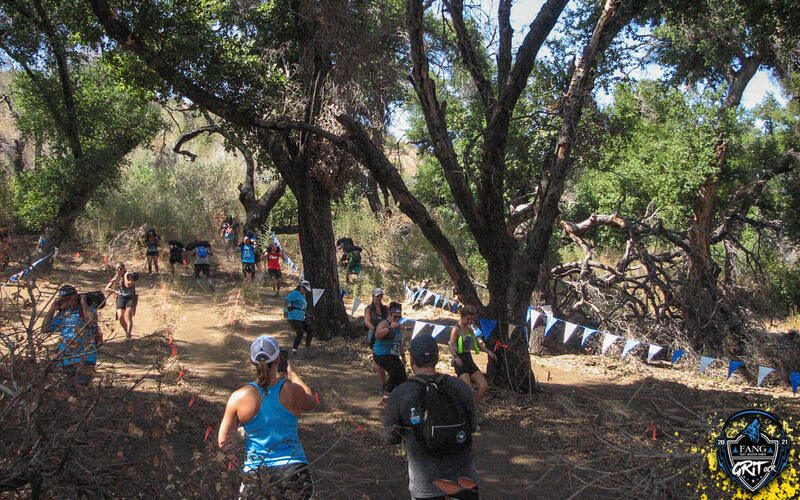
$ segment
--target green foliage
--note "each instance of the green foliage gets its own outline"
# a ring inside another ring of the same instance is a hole
[[[60,81],[54,72],[33,79],[25,73],[16,74],[13,81],[13,91],[17,97],[18,127],[24,137],[42,137],[47,139],[47,156],[40,158],[36,169],[22,173],[16,180],[14,187],[17,208],[16,213],[27,230],[40,230],[51,221],[64,200],[86,185],[92,185],[95,189],[114,180],[123,162],[122,155],[134,146],[148,140],[163,125],[158,113],[149,100],[150,94],[144,91],[132,92],[115,80],[107,67],[97,61],[91,65],[72,67],[78,133],[83,155],[76,159],[70,144],[71,140],[52,113],[53,102],[64,107],[64,100],[58,98]]]

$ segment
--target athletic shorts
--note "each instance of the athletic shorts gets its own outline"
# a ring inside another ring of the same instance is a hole
[[[350,264],[352,265],[348,265],[348,272],[351,273],[358,275],[360,273],[361,269],[361,265],[359,264],[354,264],[356,265]]]
[[[181,255],[172,255],[171,253],[169,260],[170,263],[180,263],[184,260],[183,259]]]
[[[457,376],[461,376],[463,374],[467,374],[471,376],[474,373],[480,370],[473,360],[471,353],[462,353],[457,356],[462,360],[463,364],[460,367],[456,364],[454,364],[455,370]]]
[[[256,251],[254,255],[254,257],[255,263],[259,263],[261,261],[261,257],[260,252]]]
[[[209,266],[209,264],[194,264],[195,276],[200,276],[198,275],[203,274],[207,277],[210,277]]]
[[[138,303],[138,296],[137,294],[126,296],[118,295],[116,299],[116,305],[117,309],[135,308]]]
[[[245,274],[249,274],[247,273],[254,274],[255,272],[255,264],[253,263],[248,263],[242,262],[242,272]]]
[[[239,499],[243,500],[271,498],[281,498],[304,499],[312,498],[314,491],[313,479],[310,472],[308,464],[299,464],[271,467],[262,467],[245,474],[240,489]]]
[[[282,277],[281,270],[279,269],[268,269],[268,275],[270,278],[281,279]]]
[[[157,256],[159,255],[159,251],[157,250],[147,250],[146,252],[146,256]]]

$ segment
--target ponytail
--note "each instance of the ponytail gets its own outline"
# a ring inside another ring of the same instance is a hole
[[[268,363],[262,359],[256,365],[256,382],[261,388],[265,390],[272,385],[272,380],[271,369],[272,365],[275,361]]]

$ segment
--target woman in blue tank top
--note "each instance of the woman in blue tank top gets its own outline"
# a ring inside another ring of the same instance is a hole
[[[230,397],[219,428],[218,441],[220,448],[226,452],[232,449],[231,443],[236,430],[241,424],[245,431],[245,456],[243,469],[245,476],[240,492],[240,498],[269,498],[274,495],[281,498],[291,492],[294,498],[310,498],[313,494],[313,485],[307,459],[298,435],[298,416],[314,407],[316,403],[314,395],[288,362],[282,366],[282,358],[287,359],[281,352],[276,340],[268,335],[261,335],[250,345],[250,360],[256,368],[256,380],[235,391]]]

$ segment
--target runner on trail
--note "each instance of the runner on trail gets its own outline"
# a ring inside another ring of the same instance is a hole
[[[373,346],[375,337],[374,337],[377,324],[389,317],[389,308],[382,303],[384,295],[383,290],[379,288],[375,288],[372,292],[372,302],[366,307],[364,315],[364,323],[368,330],[368,339],[371,347]],[[381,383],[382,389],[386,383],[386,372],[380,365],[374,363],[375,369]]]
[[[101,340],[100,331],[97,321],[96,308],[88,306],[85,294],[79,295],[74,287],[70,285],[64,285],[59,289],[58,296],[43,319],[42,330],[45,333],[59,332],[61,339],[58,350],[58,362],[69,389],[74,390],[82,390],[89,384],[93,376],[95,365],[97,361],[97,347]]]
[[[226,256],[229,260],[234,258],[234,253],[236,245],[236,239],[235,231],[233,227],[224,225],[222,236],[224,241],[225,251]]]
[[[389,305],[389,317],[380,321],[376,326],[374,343],[372,347],[374,362],[385,370],[387,377],[383,387],[384,395],[381,404],[385,405],[393,389],[407,380],[405,352],[402,340],[402,333],[399,324],[402,314],[401,304],[392,301]]]
[[[175,275],[174,274],[174,268],[175,264],[181,264],[184,260],[184,254],[185,248],[182,242],[175,240],[169,240],[170,250],[170,254],[169,261],[171,274]]]
[[[350,274],[354,274],[356,277],[360,274],[361,268],[361,247],[354,246],[349,253],[349,259],[346,272],[346,283],[350,284]]]
[[[250,242],[254,252],[255,268],[257,273],[263,277],[264,275],[263,266],[261,260],[262,252],[258,237],[256,234],[251,231],[247,231],[246,235],[250,238]]]
[[[116,317],[125,332],[126,339],[131,339],[131,334],[133,326],[133,318],[135,314],[138,303],[138,296],[135,289],[135,282],[138,278],[138,273],[127,271],[124,263],[119,262],[116,266],[116,270],[115,274],[108,283],[105,288],[106,291],[117,295],[116,302]]]
[[[307,299],[313,289],[308,281],[302,280],[297,288],[288,294],[285,300],[284,312],[290,325],[296,334],[291,353],[293,358],[298,355],[298,348],[305,335],[305,347],[304,354],[311,357],[310,347],[313,335],[311,328],[307,320],[307,309],[308,303]]]
[[[280,263],[281,258],[285,258],[286,254],[282,250],[278,243],[272,243],[263,254],[263,259],[267,261],[268,278],[273,281],[274,291],[274,295],[276,298],[279,294],[282,277]]]
[[[478,486],[478,475],[473,461],[471,434],[477,430],[475,402],[470,387],[458,378],[435,372],[439,356],[439,348],[435,339],[429,335],[419,335],[410,342],[411,367],[415,375],[391,392],[384,417],[385,439],[392,445],[403,443],[408,462],[409,490],[413,499],[446,499],[475,500],[479,499]],[[431,432],[426,429],[438,430],[445,429],[442,433]],[[436,404],[431,404],[434,393],[437,397]]]
[[[152,227],[145,233],[144,242],[146,249],[146,257],[148,268],[148,273],[152,273],[152,267],[155,267],[156,273],[159,273],[159,245],[160,237]]]
[[[484,352],[493,359],[497,359],[495,354],[487,348],[481,339],[475,335],[472,325],[477,319],[477,311],[475,307],[470,305],[465,305],[461,310],[461,320],[452,328],[449,343],[449,348],[453,358],[453,364],[457,376],[469,385],[475,386],[477,391],[475,395],[476,403],[480,403],[488,388],[488,384],[483,374],[473,360],[471,352],[473,349],[476,353]]]
[[[209,257],[214,255],[212,249],[207,245],[198,245],[190,252],[194,257],[194,273],[196,278],[203,274],[210,280],[210,261]]]
[[[244,478],[240,488],[240,499],[271,498],[311,498],[313,494],[313,482],[308,463],[298,432],[298,416],[314,408],[316,401],[314,394],[297,373],[289,360],[282,367],[282,355],[277,341],[269,335],[261,335],[250,345],[250,360],[256,369],[256,380],[234,391],[229,398],[218,432],[218,443],[223,452],[232,452],[237,428],[243,426],[245,433],[245,457],[243,465]]]
[[[238,246],[237,251],[241,253],[242,271],[248,283],[251,282],[255,275],[255,249],[249,237],[245,236],[241,244]]]

